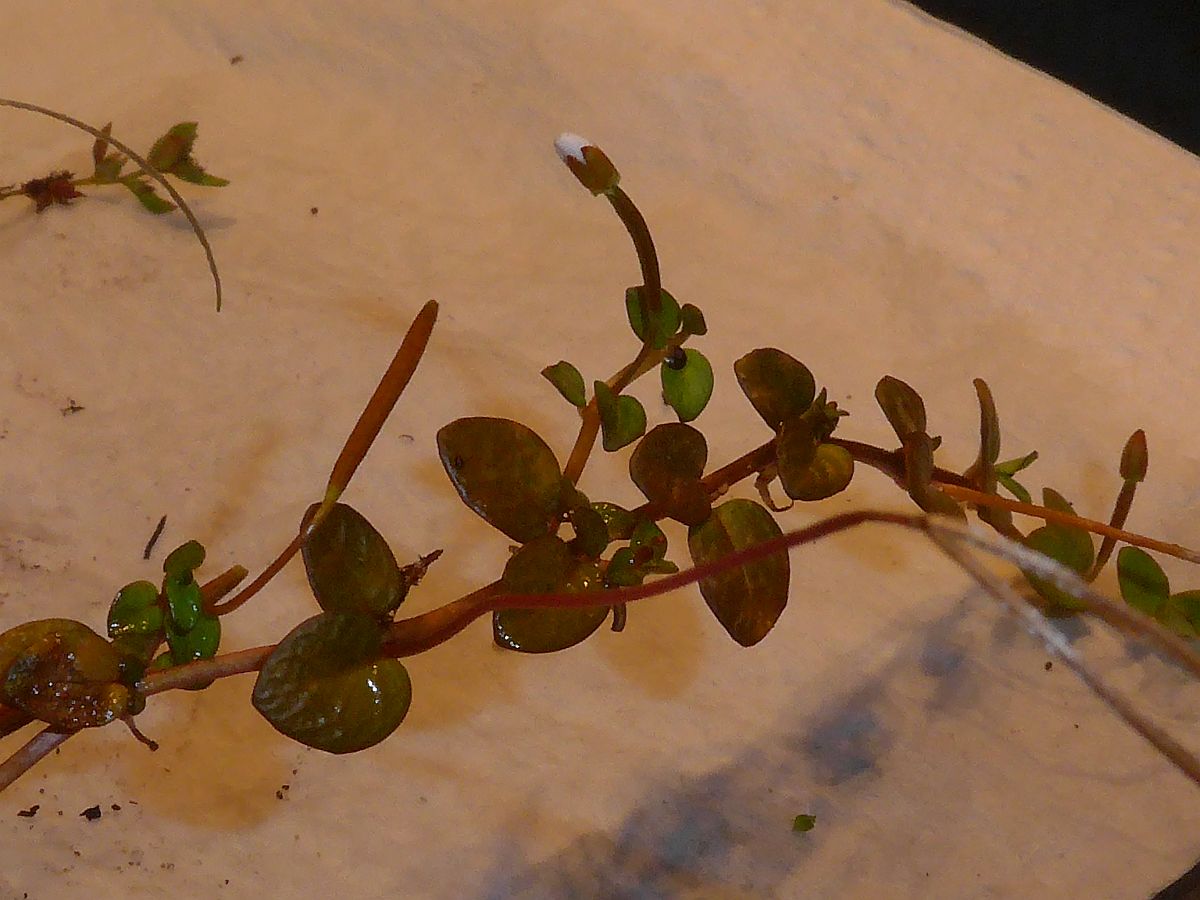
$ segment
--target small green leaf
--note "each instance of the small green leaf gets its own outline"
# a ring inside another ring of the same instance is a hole
[[[1184,637],[1193,638],[1200,636],[1200,590],[1188,590],[1171,595],[1159,618],[1165,625]]]
[[[582,376],[576,367],[566,361],[561,361],[545,368],[540,372],[559,392],[565,399],[576,407],[582,408],[587,404],[584,382]]]
[[[187,159],[178,162],[170,168],[169,172],[181,180],[201,186],[218,187],[227,186],[230,182],[226,179],[209,174],[205,169],[192,159]]]
[[[383,536],[357,511],[344,503],[335,503],[304,544],[302,555],[310,586],[320,607],[327,612],[355,611],[378,616],[387,616],[394,612],[405,598],[407,589],[392,551]],[[306,513],[303,521],[308,522],[321,504],[313,504]]]
[[[652,346],[657,349],[662,349],[679,328],[680,320],[680,308],[674,297],[666,289],[660,289],[661,308],[657,316],[652,318],[653,334]],[[626,289],[625,300],[627,313],[631,327],[639,340],[646,341],[646,330],[643,312],[645,301],[643,294],[645,289],[641,286]]]
[[[996,476],[998,484],[1002,486],[1019,501],[1026,503],[1032,503],[1032,496],[1026,488],[1009,475],[997,471]]]
[[[629,511],[615,504],[607,502],[592,503],[592,508],[600,515],[607,525],[609,541],[624,540],[629,538],[637,521]]]
[[[1148,468],[1148,452],[1145,432],[1140,429],[1132,434],[1124,446],[1120,462],[1120,473],[1123,479],[1127,481],[1141,482],[1145,480]]]
[[[192,572],[203,564],[206,554],[205,548],[198,542],[193,540],[185,543],[174,549],[165,559],[163,565],[163,571],[168,577],[185,580],[190,578]]]
[[[120,181],[120,173],[124,166],[125,160],[115,155],[111,155],[96,163],[93,177],[101,184],[110,184]]]
[[[921,509],[927,512],[965,519],[965,514],[957,502],[933,486],[934,461],[933,457],[934,443],[928,434],[921,432],[912,432],[903,439],[906,484],[909,494]]]
[[[527,653],[545,653],[558,651],[580,643],[597,630],[608,614],[608,606],[559,609],[548,608],[496,610],[493,614],[493,638],[500,647]],[[599,590],[603,585],[599,569],[594,563],[576,565],[566,544],[555,536],[547,535],[522,547],[509,560],[501,580],[502,588],[507,593],[526,594]]]
[[[120,589],[110,606],[107,621],[107,633],[110,638],[116,638],[127,634],[146,635],[159,633],[163,626],[163,612],[158,603],[158,588],[149,581],[138,581],[127,585]]]
[[[664,400],[675,410],[680,422],[689,422],[695,419],[705,408],[712,394],[714,383],[713,371],[708,361],[699,351],[688,349],[685,353],[685,364],[677,370],[664,361],[660,367]]]
[[[615,551],[609,563],[605,573],[606,584],[611,587],[624,587],[640,585],[648,573],[636,563],[634,552],[631,548],[626,547]]]
[[[197,122],[182,122],[173,126],[157,140],[148,153],[146,158],[150,165],[162,172],[169,172],[176,163],[190,155],[197,133]]]
[[[609,452],[613,452],[626,446],[639,438],[646,430],[646,413],[640,402],[634,397],[627,395],[617,395],[602,381],[595,381],[594,386],[594,393],[601,421],[602,433],[602,447]]]
[[[761,348],[752,351],[741,358],[734,365],[735,374],[742,390],[760,416],[773,430],[778,431],[784,421],[792,419],[804,413],[812,404],[816,395],[815,380],[807,367],[786,353],[772,348]]]
[[[698,525],[708,517],[711,507],[707,492],[700,480],[707,460],[707,444],[702,433],[693,427],[682,423],[665,423],[655,427],[641,440],[630,459],[630,475],[634,483],[650,501],[656,504],[664,514],[686,525]]]
[[[111,136],[112,123],[110,122],[100,129],[101,135],[95,139],[92,149],[92,156],[94,164],[98,166],[105,158],[109,144],[108,138]]]
[[[165,580],[164,586],[173,627],[184,633],[194,628],[201,614],[203,599],[201,589],[188,572],[186,581],[169,576]]]
[[[1083,577],[1090,569],[1095,559],[1095,548],[1089,533],[1080,528],[1052,523],[1035,530],[1026,537],[1024,542],[1027,546],[1056,560]],[[1069,611],[1082,608],[1085,604],[1049,581],[1024,572],[1033,589],[1048,602],[1052,608]],[[1043,505],[1051,509],[1074,514],[1074,509],[1061,495],[1046,487],[1043,491]]]
[[[1150,616],[1157,616],[1163,609],[1170,594],[1168,578],[1157,562],[1148,553],[1134,546],[1124,546],[1118,553],[1117,564],[1119,585],[1122,597],[1129,605]]]
[[[175,205],[159,196],[153,186],[142,178],[139,173],[122,177],[119,182],[130,190],[145,209],[154,214],[159,215],[168,213],[175,209]]]
[[[696,306],[690,303],[686,303],[681,306],[680,315],[682,331],[689,335],[700,336],[707,334],[707,326],[702,311]]]
[[[834,444],[820,444],[813,448],[800,427],[801,420],[797,420],[794,428],[793,423],[784,424],[778,445],[778,470],[780,481],[786,494],[794,500],[815,501],[828,498],[846,489],[852,480],[854,472],[854,459],[848,451]]]
[[[1010,476],[1014,475],[1028,467],[1038,459],[1038,451],[1032,451],[1024,456],[1011,459],[1003,462],[999,462],[995,464],[995,471],[999,474]]]
[[[549,532],[556,526],[563,478],[557,460],[545,441],[525,425],[506,419],[478,417],[458,419],[443,427],[437,434],[439,456],[446,471],[464,503],[493,526],[514,540],[523,544]]]
[[[802,833],[811,831],[815,825],[816,820],[816,816],[809,814],[802,814],[795,816],[792,827],[793,832]]]
[[[322,613],[300,624],[282,640],[268,658],[258,676],[252,695],[253,705],[277,731],[307,746],[337,754],[356,752],[375,745],[393,733],[405,717],[411,702],[411,683],[407,672],[398,660],[382,655],[382,627],[376,619],[359,613]]]
[[[920,395],[908,384],[888,374],[878,382],[875,391],[876,400],[898,436],[902,441],[909,436],[926,432],[927,426],[925,407]]]
[[[720,623],[735,641],[743,646],[751,646],[759,642],[772,628],[786,605],[790,575],[790,564],[786,550],[777,554],[701,580],[699,586],[704,599]],[[734,499],[717,506],[706,522],[689,530],[689,549],[696,566],[715,561],[732,553],[781,536],[782,532],[768,511],[752,500]]]
[[[196,660],[212,658],[218,649],[221,633],[221,626],[218,618],[202,612],[197,618],[194,626],[186,630],[181,629],[168,622],[166,626],[166,637],[174,661],[179,664]]]
[[[570,543],[574,552],[593,560],[599,557],[610,543],[608,524],[604,517],[590,505],[573,507],[568,513],[568,520],[575,532],[575,540]]]

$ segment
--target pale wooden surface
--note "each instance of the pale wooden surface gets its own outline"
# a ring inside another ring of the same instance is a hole
[[[444,310],[427,359],[349,495],[405,556],[447,549],[412,608],[439,604],[495,577],[507,544],[460,505],[433,455],[436,427],[464,413],[520,416],[566,455],[573,418],[536,371],[562,357],[603,378],[632,354],[620,294],[638,273],[619,222],[572,181],[551,150],[558,131],[580,131],[608,150],[656,232],[667,287],[705,310],[712,333],[700,343],[722,378],[703,425],[717,465],[766,437],[728,368],[746,349],[773,344],[800,356],[851,412],[846,435],[888,440],[870,391],[889,372],[921,389],[954,466],[974,457],[973,375],[988,378],[1002,413],[1006,451],[1044,453],[1029,482],[1054,484],[1093,516],[1107,515],[1120,445],[1135,426],[1148,429],[1153,467],[1132,524],[1189,545],[1200,544],[1194,423],[1200,356],[1193,352],[1199,171],[1193,158],[1070,91],[897,4],[395,3],[367,0],[336,11],[321,2],[11,3],[0,38],[4,93],[104,123],[141,147],[177,119],[199,119],[198,159],[235,183],[222,191],[187,190],[210,234],[227,282],[227,310],[214,314],[199,250],[179,220],[154,221],[111,191],[37,217],[20,201],[0,207],[0,628],[34,617],[70,614],[98,625],[115,587],[158,570],[140,551],[162,512],[171,514],[163,547],[197,536],[217,563],[264,564],[294,526],[412,315],[432,295]],[[153,702],[142,725],[164,748],[153,756],[116,731],[83,735],[0,799],[0,895],[18,897],[298,896],[1129,897],[1142,895],[1195,861],[1196,792],[986,604],[926,545],[876,528],[796,555],[792,603],[776,631],[752,652],[735,647],[690,592],[631,611],[629,630],[550,659],[522,658],[493,650],[485,623],[410,666],[416,694],[409,720],[386,745],[353,758],[327,758],[279,738],[248,706],[249,678]],[[88,138],[56,124],[6,110],[0,116],[0,182],[87,164]],[[279,636],[313,608],[299,570],[294,569],[226,627],[230,649]],[[1114,652],[1109,670],[1195,739],[1194,690],[1154,661]],[[849,506],[904,504],[884,479],[865,471],[845,496],[783,517],[792,526]],[[636,500],[619,457],[596,461],[582,484],[597,499]],[[790,833],[799,812],[819,816],[812,833]],[[88,824],[77,813],[97,802],[105,817]],[[661,422],[652,385],[637,390]],[[1170,566],[1180,588],[1200,579]]]

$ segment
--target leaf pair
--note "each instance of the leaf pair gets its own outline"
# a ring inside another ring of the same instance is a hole
[[[1083,577],[1090,571],[1095,560],[1095,548],[1090,534],[1082,528],[1049,522],[1025,537],[1024,542],[1027,546],[1054,559]],[[1031,586],[1049,605],[1049,612],[1062,614],[1083,608],[1084,603],[1051,582],[1025,571],[1025,575]],[[1062,495],[1050,488],[1043,488],[1043,505],[1049,509],[1074,515],[1074,508]]]
[[[854,462],[848,451],[837,445],[826,443],[843,413],[832,403],[827,403],[825,390],[818,397],[814,378],[806,366],[782,351],[772,348],[761,348],[750,352],[735,362],[734,369],[740,387],[767,425],[777,432],[776,457],[776,472],[785,491],[793,500],[813,501],[828,498],[845,489],[853,478]],[[765,491],[766,485],[761,483],[759,488]]]
[[[1119,585],[1122,596],[1128,604],[1156,620],[1182,637],[1192,639],[1200,637],[1200,589],[1171,593],[1168,577],[1155,560],[1149,554],[1137,547],[1126,546],[1119,551],[1117,560]]]
[[[218,187],[230,184],[227,180],[208,174],[192,156],[192,151],[197,135],[197,122],[182,122],[173,126],[156,141],[147,155],[146,161],[160,172],[197,185]],[[99,184],[121,184],[129,190],[147,210],[155,214],[164,214],[176,209],[175,205],[159,196],[154,187],[140,171],[125,175],[121,174],[127,159],[121,154],[108,152],[109,143],[106,138],[111,132],[111,122],[100,129],[105,137],[97,138],[92,149],[94,168],[93,179]]]
[[[905,488],[916,504],[926,512],[965,518],[965,514],[957,502],[933,486],[934,463],[933,454],[941,440],[928,435],[925,407],[922,399],[911,386],[892,376],[884,376],[878,383],[875,390],[876,400],[899,438],[904,458]]]

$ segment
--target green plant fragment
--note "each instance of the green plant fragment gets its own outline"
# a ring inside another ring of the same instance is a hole
[[[1159,621],[1180,636],[1191,639],[1200,636],[1200,590],[1189,590],[1171,594],[1158,616]]]
[[[386,541],[367,519],[350,506],[336,502],[303,545],[302,556],[310,586],[321,609],[328,612],[359,612],[379,616],[391,616],[405,599],[407,588],[393,553]],[[314,504],[305,512],[304,523],[308,522],[321,504]]]
[[[713,371],[709,362],[699,351],[689,349],[684,352],[685,362],[682,368],[674,369],[665,362],[659,366],[664,400],[675,410],[680,422],[691,422],[703,411],[711,396],[714,384]]]
[[[541,370],[541,375],[549,381],[567,401],[579,408],[583,408],[587,402],[584,382],[581,374],[575,366],[566,361],[560,361],[554,365],[548,366]]]
[[[734,369],[740,388],[769,427],[778,432],[783,422],[801,416],[812,404],[816,395],[815,379],[807,367],[783,351],[772,348],[762,348],[751,351],[735,362]]]
[[[1122,451],[1119,468],[1121,476],[1125,481],[1141,482],[1145,480],[1148,469],[1148,449],[1144,430],[1138,429],[1128,439]]]
[[[1009,475],[997,471],[996,476],[998,484],[1003,487],[1018,500],[1025,503],[1032,503],[1032,496],[1026,488]]]
[[[146,581],[136,581],[121,588],[110,606],[107,619],[107,633],[110,638],[116,638],[128,634],[139,635],[156,634],[161,631],[163,624],[163,612],[158,603],[158,589],[153,583]]]
[[[607,527],[610,541],[629,539],[637,520],[628,510],[615,504],[604,501],[593,503],[592,508],[601,516]]]
[[[154,214],[159,215],[168,213],[175,209],[175,205],[159,196],[153,186],[136,173],[121,178],[118,182],[131,191],[144,208]]]
[[[1169,582],[1165,573],[1154,558],[1139,548],[1125,545],[1117,554],[1117,570],[1120,592],[1126,603],[1149,616],[1156,617],[1163,611],[1170,594]]]
[[[792,828],[793,832],[802,833],[810,831],[814,828],[817,816],[809,814],[801,814],[794,817]]]
[[[658,506],[662,513],[686,525],[698,525],[707,518],[712,507],[701,478],[707,459],[707,444],[703,434],[693,427],[682,423],[666,423],[654,427],[641,441],[630,458],[629,468],[632,481],[650,501]]]
[[[201,612],[192,628],[185,630],[181,629],[168,622],[165,629],[165,634],[174,662],[180,664],[201,659],[208,659],[214,656],[219,646],[221,631],[220,621],[217,617]]]
[[[834,444],[822,444],[812,447],[810,441],[806,441],[800,427],[793,429],[793,423],[787,423],[781,431],[778,446],[778,474],[785,493],[793,500],[816,501],[828,498],[846,489],[852,480],[854,472],[854,459],[848,451]]]
[[[552,608],[504,609],[493,612],[493,636],[498,646],[529,654],[555,652],[578,644],[598,630],[608,613],[608,606],[556,609]],[[593,591],[603,587],[603,579],[595,563],[576,564],[565,542],[555,536],[547,535],[522,547],[509,559],[501,580],[502,590],[514,594]]]
[[[1027,546],[1056,560],[1082,577],[1088,572],[1094,562],[1095,549],[1089,532],[1070,526],[1050,523],[1026,535],[1024,542]],[[1025,571],[1026,578],[1037,593],[1049,604],[1051,612],[1079,610],[1086,605],[1051,582]],[[1074,515],[1074,509],[1059,493],[1046,487],[1043,491],[1043,506]]]
[[[950,497],[932,485],[934,469],[933,451],[935,446],[934,440],[925,432],[912,432],[904,438],[902,447],[904,456],[906,485],[910,496],[924,512],[951,516],[965,520],[965,514],[961,506]]]
[[[996,463],[994,468],[997,473],[1003,475],[1012,476],[1023,470],[1033,464],[1038,458],[1038,452],[1035,450],[1023,456]]]
[[[206,554],[205,548],[199,542],[192,540],[186,542],[173,550],[165,559],[163,565],[164,574],[171,578],[186,580],[191,577],[191,573],[203,564]]]
[[[702,596],[720,623],[738,644],[749,647],[761,641],[775,624],[786,605],[790,575],[790,563],[786,550],[772,556],[752,562],[701,580],[699,585]],[[696,566],[715,561],[730,554],[782,536],[780,528],[767,510],[755,502],[744,499],[733,499],[716,507],[706,522],[689,530],[688,545]]]
[[[477,417],[457,419],[438,431],[437,442],[441,462],[464,503],[490,524],[517,542],[525,543],[547,533],[556,526],[563,478],[556,457],[543,439],[526,426],[508,419]]]
[[[662,349],[679,328],[681,311],[678,302],[666,289],[660,289],[661,304],[658,314],[650,316],[649,320],[652,327],[651,345],[657,349]],[[646,319],[644,309],[647,305],[643,286],[627,288],[625,295],[626,310],[631,327],[638,339],[643,341],[647,339]]]
[[[160,172],[172,174],[184,181],[205,186],[226,186],[229,182],[225,179],[210,175],[191,157],[192,149],[197,136],[197,122],[182,122],[173,126],[156,141],[147,155],[147,161]]]
[[[926,413],[924,403],[920,396],[910,385],[888,374],[879,380],[875,390],[876,400],[899,438],[903,441],[911,435],[925,433],[927,429]]]
[[[203,604],[203,597],[200,587],[188,572],[186,582],[168,575],[164,585],[170,617],[174,628],[185,633],[195,627],[200,617]]]
[[[680,309],[680,318],[682,331],[689,335],[702,336],[707,333],[707,326],[702,311],[696,306],[690,303],[684,303]]]
[[[326,612],[304,621],[286,636],[266,660],[253,688],[252,705],[277,731],[309,747],[336,754],[356,752],[375,745],[393,733],[406,716],[413,696],[408,672],[398,660],[382,655],[382,625],[374,618],[357,612]]]
[[[574,552],[591,559],[599,558],[610,542],[608,525],[604,517],[590,505],[574,507],[569,511],[568,517],[576,536],[571,545]]]
[[[616,395],[604,381],[595,381],[594,386],[594,393],[601,422],[602,434],[602,447],[610,453],[622,448],[636,440],[646,431],[646,413],[640,402],[634,397],[627,395]]]

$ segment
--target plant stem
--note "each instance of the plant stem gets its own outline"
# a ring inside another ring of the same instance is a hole
[[[37,734],[0,765],[0,793],[25,772],[69,738],[71,733],[55,732],[47,728]]]
[[[1016,501],[953,484],[946,484],[941,486],[945,493],[953,497],[978,505],[997,507],[1052,522],[1084,529],[1090,532],[1155,551],[1193,563],[1200,563],[1200,552],[1114,527],[1108,524],[1037,505]]]
[[[1112,527],[1118,529],[1122,528],[1131,509],[1138,482],[1128,478],[1124,482],[1116,500],[1109,522]],[[1093,582],[1110,558],[1118,539],[1112,535],[1106,535],[1102,542],[1094,563],[1086,576],[1086,580]]]

